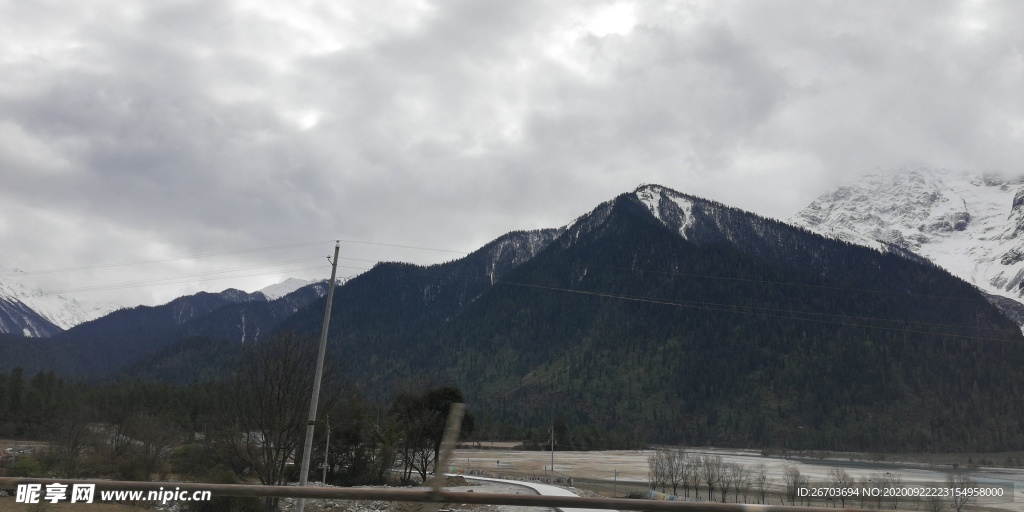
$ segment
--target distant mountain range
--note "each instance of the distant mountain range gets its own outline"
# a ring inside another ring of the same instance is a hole
[[[67,374],[94,375],[112,372],[131,364],[180,340],[201,337],[230,341],[236,344],[255,342],[272,333],[281,321],[326,294],[326,281],[303,285],[297,280],[273,288],[270,293],[277,298],[271,300],[261,291],[251,293],[230,289],[217,293],[202,292],[176,299],[164,305],[123,308],[45,338],[8,336],[0,346],[0,371],[20,366],[28,371],[51,370]],[[297,286],[295,290],[283,295],[278,294]]]
[[[21,280],[21,272],[0,267],[0,334],[13,334],[29,337],[49,337],[80,324],[102,317],[121,308],[113,303],[81,301],[25,285]],[[289,278],[282,282],[269,286],[257,291],[269,300],[278,299],[312,282],[294,278]]]
[[[1024,220],[1024,177],[1013,178],[939,169],[916,168],[888,174],[870,174],[820,197],[796,215],[790,222],[826,236],[882,250],[923,257],[978,287],[1011,318],[1024,326]]]
[[[906,250],[882,252],[655,185],[646,185],[607,201],[565,227],[506,234],[462,259],[429,266],[382,262],[336,289],[328,354],[342,375],[383,399],[399,390],[451,384],[463,389],[483,428],[512,424],[546,425],[558,414],[571,424],[632,431],[652,441],[710,445],[863,450],[1024,450],[1024,404],[1015,398],[1024,387],[1024,335],[977,288]],[[112,374],[180,381],[224,376],[240,346],[281,331],[317,337],[325,305],[323,284],[304,287],[273,301],[236,291],[183,297],[161,307],[124,309],[47,339],[0,339],[0,368],[16,366],[84,374]]]
[[[114,304],[81,301],[56,294],[47,293],[42,290],[22,284],[21,272],[0,266],[0,333],[10,333],[23,335],[29,337],[47,337],[78,324],[97,318],[109,313],[117,308]]]

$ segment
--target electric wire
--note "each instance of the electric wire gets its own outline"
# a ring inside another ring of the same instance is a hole
[[[824,289],[842,291],[848,291],[931,299],[965,301],[987,303],[987,300],[965,297],[953,297],[941,295],[906,293],[872,289],[835,286],[816,284],[764,280],[760,279],[720,276],[672,271],[662,271],[643,269],[585,264],[575,264],[574,268],[593,268],[619,270],[677,276],[756,283],[785,286],[791,286]]]
[[[466,255],[470,252],[446,249],[407,245],[374,242],[346,239],[324,240],[260,247],[190,255],[175,257],[100,264],[37,270],[22,271],[4,274],[0,274],[0,277],[17,277],[33,275],[108,268],[198,259],[228,255],[277,250],[301,247],[306,247],[329,243],[340,242],[355,244],[410,249]],[[353,260],[370,261],[353,258],[341,258]]]
[[[235,276],[226,276],[211,278],[159,283],[151,283],[143,285],[131,285],[106,289],[82,289],[71,292],[58,292],[61,293],[86,293],[96,291],[101,291],[132,288],[144,286],[148,287],[153,286],[174,285],[187,284],[250,277],[254,277],[271,276],[284,273],[302,272],[312,270],[322,270],[325,266],[317,266],[315,267],[307,267],[298,269],[282,270],[273,272],[250,274]],[[350,279],[354,276],[338,276],[336,280],[343,281]]]
[[[339,241],[354,244],[422,250],[466,255],[469,252],[420,246],[374,242],[348,239],[331,239],[234,250],[160,259],[142,260],[114,263],[19,272],[0,275],[0,277],[17,277],[31,275],[106,268],[197,259],[226,255],[276,250],[300,247],[305,247]],[[988,302],[981,299],[924,294],[904,293],[881,290],[767,280],[681,272],[675,271],[664,271],[586,264],[576,264],[575,267],[636,271],[669,275],[675,275],[699,278],[758,283],[768,285],[791,286],[905,296],[934,299],[982,302]],[[367,262],[381,262],[384,260],[376,260],[339,256],[340,259]]]
[[[484,280],[496,285],[500,284],[579,294],[613,299],[744,314],[753,314],[775,318],[809,321],[847,326],[894,330],[912,333],[1006,341],[1010,340],[910,329],[851,323],[845,320],[896,322],[926,326],[947,327],[1003,332],[999,329],[980,327],[969,327],[939,323],[781,309],[769,307],[633,296],[547,286],[447,273],[420,267],[415,269],[424,272],[442,273],[454,278]],[[463,254],[467,252],[418,246],[361,241],[346,239],[334,239],[201,254],[182,257],[32,271],[12,274],[18,276],[184,260],[232,254],[304,247],[337,241],[349,243]],[[223,279],[258,276],[317,269],[323,267],[310,267],[305,269],[285,270],[269,273],[185,281],[179,279],[227,273],[314,259],[299,260],[195,274],[109,284],[54,291],[49,293],[73,293],[130,288],[166,284],[183,284]],[[760,283],[765,285],[798,286],[845,291],[857,291],[887,294],[898,294],[879,290],[862,289],[721,276],[594,265],[579,264],[575,266],[647,272],[668,275]],[[974,299],[914,294],[906,294],[911,296],[957,300],[978,300]],[[377,262],[381,261],[359,258],[339,257],[350,261]],[[370,268],[348,266],[339,267],[366,271]],[[816,316],[821,318],[802,318],[798,315]],[[844,321],[826,320],[829,318],[845,319]]]
[[[826,319],[831,318],[858,320],[872,320],[929,326],[991,331],[999,333],[1007,333],[1007,331],[992,328],[960,326],[953,324],[947,324],[899,319],[889,319],[849,315],[780,309],[760,306],[748,306],[687,300],[667,299],[626,295],[524,283],[499,279],[491,282],[495,285],[499,284],[547,290],[620,300],[705,310],[811,322],[852,327],[862,327],[909,333],[934,335],[959,338],[1023,343],[1017,340],[913,329],[909,329]],[[417,268],[418,271],[443,274],[454,278],[491,281],[488,277],[467,276],[421,268]],[[820,316],[825,318],[802,318],[798,315]]]
[[[971,327],[948,324],[900,319],[894,319],[774,308],[763,306],[743,305],[700,301],[637,296],[566,288],[511,281],[502,279],[492,280],[486,277],[470,276],[418,267],[410,267],[413,271],[444,275],[455,279],[484,281],[496,285],[504,285],[538,289],[611,299],[705,310],[799,321],[805,321],[850,327],[862,327],[909,333],[934,335],[970,339],[1017,342],[1008,339],[886,326],[867,323],[858,323],[854,321],[871,321],[901,323],[925,326],[980,330],[1001,333],[1006,331],[999,329],[980,327]],[[53,293],[66,293],[112,289],[120,289],[165,284],[185,284],[212,280],[216,279],[161,283],[168,279],[177,279],[190,276],[178,276],[145,282],[133,282],[56,292]],[[266,275],[272,275],[277,273],[222,277],[215,280]],[[339,265],[339,268],[367,271],[371,268]],[[311,267],[303,270],[317,269],[322,267]],[[810,316],[820,318],[807,318],[800,315]]]
[[[319,259],[319,257],[315,258],[307,258],[277,262],[270,263],[259,265],[223,270],[173,276],[169,277],[112,283],[97,286],[57,290],[49,293],[71,293],[83,291],[92,291],[112,289],[120,289],[133,287],[146,286],[152,284],[159,284],[165,281],[171,281],[183,279],[243,271],[309,261]],[[239,276],[228,276],[231,277],[241,277]]]

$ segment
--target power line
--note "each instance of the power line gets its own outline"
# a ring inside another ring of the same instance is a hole
[[[938,295],[907,293],[861,288],[845,287],[829,285],[764,280],[758,279],[708,275],[675,271],[660,271],[654,270],[586,264],[574,264],[573,267],[586,269],[591,268],[620,270],[676,276],[744,282],[748,282],[772,285],[805,287],[843,291],[848,291],[900,296],[946,300],[968,301],[982,303],[987,303],[987,300],[964,297],[954,297]]]
[[[258,265],[224,270],[174,276],[116,283],[111,283],[89,287],[77,288],[55,291],[50,293],[69,293],[81,291],[91,291],[107,289],[116,289],[150,285],[151,284],[158,284],[164,281],[171,281],[183,279],[243,271],[309,261],[320,259],[318,258],[305,258],[301,259],[291,260]]]
[[[678,301],[637,297],[599,292],[594,292],[520,283],[514,283],[497,281],[497,283],[573,293],[585,295],[661,305],[683,307],[784,319],[804,321],[852,327],[861,327],[909,333],[922,334],[991,341],[1005,341],[1017,343],[1022,343],[1016,340],[978,336],[972,336],[949,333],[892,327],[810,318],[801,318],[796,315],[812,315],[830,317],[848,317],[845,315],[774,309],[754,306],[743,306],[732,304],[720,304],[695,301]],[[950,324],[943,324],[905,320],[850,316],[849,318],[860,320],[875,320],[968,329],[977,329],[1004,332],[1000,330],[987,328],[975,328]],[[744,311],[740,308],[766,311],[765,312],[749,311]],[[782,316],[787,313],[791,316]]]
[[[340,239],[339,241],[348,243],[369,245],[390,247],[410,249],[459,254],[465,255],[471,253],[464,251],[460,251],[445,249],[423,247],[421,246],[415,246],[392,244],[360,241]]]
[[[324,240],[242,249],[198,254],[176,257],[100,264],[37,270],[22,271],[0,275],[0,277],[17,277],[33,275],[108,268],[188,260],[236,254],[277,250],[301,247],[306,247],[335,242],[337,239]],[[465,255],[469,252],[446,249],[355,240],[340,239],[341,242],[355,244],[408,249],[458,254]],[[340,258],[349,260],[364,261],[373,261],[354,258]]]
[[[631,301],[777,318],[806,321],[854,327],[862,327],[921,334],[1002,341],[1014,341],[1009,340],[864,324],[851,323],[846,319],[903,323],[930,326],[1005,332],[999,329],[980,327],[968,327],[950,324],[846,315],[840,314],[790,310],[758,306],[747,306],[699,301],[642,297],[514,282],[505,280],[490,281],[491,278],[461,275],[413,266],[416,271],[435,273],[459,279],[488,281],[495,285],[502,284]],[[322,267],[316,267],[211,279],[167,282],[185,278],[227,273],[293,262],[306,261],[317,258],[307,259],[204,273],[102,285],[55,291],[50,293],[73,293],[119,289],[167,284],[185,284],[204,281],[250,277],[317,269]],[[242,253],[311,246],[335,240],[325,240],[210,253],[171,258],[24,272],[12,275],[18,276],[173,261]],[[713,279],[753,282],[771,285],[801,286],[844,291],[860,291],[876,293],[895,293],[878,290],[861,289],[719,276],[593,265],[576,264],[575,266],[615,269]],[[462,254],[467,252],[417,246],[339,239],[343,242],[379,246]],[[375,260],[355,258],[341,258],[349,260],[371,262]],[[346,268],[365,271],[371,269],[360,267],[342,266]],[[908,294],[920,297],[943,298],[938,296]],[[798,315],[818,316],[824,318],[803,318]],[[948,299],[973,300],[948,297]]]
[[[502,280],[493,281],[494,285],[501,284],[569,293],[620,300],[731,313],[810,322],[852,327],[871,328],[904,333],[924,334],[958,338],[1021,343],[1017,340],[968,335],[892,327],[846,321],[845,319],[877,321],[912,324],[924,326],[946,327],[981,330],[996,332],[1007,332],[1000,329],[962,326],[951,324],[847,315],[841,314],[798,311],[758,306],[747,306],[699,301],[642,297],[540,285]],[[417,271],[434,273],[462,279],[490,282],[488,277],[467,276],[416,267]],[[803,318],[798,315],[820,316],[826,318]],[[836,320],[828,320],[829,316]]]
[[[322,270],[324,266],[316,266],[297,269],[283,270],[273,272],[221,277],[204,279],[199,279],[184,281],[130,285],[108,288],[86,288],[69,291],[51,292],[52,293],[65,293],[69,294],[118,289],[124,289],[140,287],[185,284],[240,278],[268,276],[285,273],[300,272],[312,270]],[[337,277],[338,280],[346,280],[354,276]]]
[[[310,242],[255,248],[200,254],[170,258],[143,260],[72,267],[18,272],[19,273],[6,274],[2,277],[14,277],[30,275],[97,269],[167,262],[179,261],[234,254],[275,250],[288,248],[303,247],[325,243],[325,241],[319,241],[315,242]]]

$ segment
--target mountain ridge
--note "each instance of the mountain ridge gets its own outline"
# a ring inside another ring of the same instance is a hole
[[[792,223],[828,237],[885,251],[924,258],[971,283],[990,296],[1003,298],[993,301],[1011,316],[1020,317],[1024,307],[1024,234],[1024,177],[1013,178],[944,169],[910,168],[891,174],[870,173],[819,197],[791,218]]]
[[[1014,398],[1024,391],[1024,335],[972,285],[928,261],[914,261],[893,253],[824,237],[805,229],[661,186],[644,186],[605,201],[562,228],[508,233],[462,258],[428,267],[387,261],[347,281],[335,291],[328,351],[329,363],[381,401],[403,390],[449,385],[461,388],[478,416],[499,431],[503,425],[546,426],[557,412],[570,423],[628,432],[655,442],[727,446],[896,451],[965,450],[990,451],[1024,449],[1024,405]],[[92,369],[129,369],[129,375],[210,378],[222,373],[242,342],[237,323],[240,313],[264,315],[265,302],[240,300],[188,318],[189,322],[141,348],[99,339],[91,346],[108,358],[83,353]],[[321,295],[287,315],[258,323],[261,335],[318,336],[326,300]],[[179,313],[202,312],[204,301],[228,301],[226,297],[202,297]]]
[[[24,334],[30,337],[48,337],[86,321],[101,317],[117,309],[116,305],[110,303],[81,301],[29,286],[21,282],[20,271],[0,266],[0,315],[6,316],[7,321],[0,321],[0,333]]]

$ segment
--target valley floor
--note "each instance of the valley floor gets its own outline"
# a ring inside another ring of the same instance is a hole
[[[500,450],[475,450],[459,449],[453,456],[451,471],[515,479],[530,479],[565,484],[572,478],[575,488],[586,489],[608,496],[624,496],[630,493],[645,493],[648,488],[648,450],[576,452],[554,452],[554,471],[551,471],[551,452]],[[721,456],[724,462],[732,462],[751,467],[764,463],[771,487],[770,504],[782,504],[784,471],[787,466],[794,466],[807,478],[811,487],[827,486],[828,471],[834,467],[844,469],[855,479],[868,478],[889,472],[901,474],[904,486],[944,485],[946,475],[957,456],[926,456],[906,457],[913,462],[892,461],[895,456],[886,457],[886,461],[862,460],[855,453],[845,457],[777,456],[763,456],[757,451],[704,448],[687,449],[688,452]],[[970,475],[982,485],[1002,487],[1005,498],[981,500],[969,507],[1024,512],[1024,468],[982,467],[969,471]],[[898,504],[901,510],[924,510],[927,504],[907,500]],[[812,506],[831,506],[830,502],[814,499]],[[747,502],[757,502],[752,491],[747,498]],[[974,460],[983,460],[985,454],[970,456]],[[702,489],[701,497],[706,499],[706,489]],[[871,508],[876,506],[869,501],[865,506]],[[891,502],[882,505],[891,509]],[[745,501],[741,492],[739,501]]]

